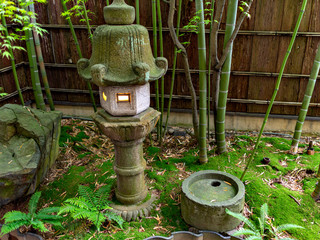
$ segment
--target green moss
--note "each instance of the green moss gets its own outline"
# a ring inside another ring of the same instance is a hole
[[[320,209],[310,196],[318,180],[313,175],[309,175],[302,180],[303,192],[290,190],[278,184],[274,184],[274,189],[266,183],[272,179],[282,177],[294,170],[307,169],[317,172],[320,161],[319,152],[312,156],[304,154],[294,156],[287,154],[291,144],[290,140],[282,138],[267,137],[262,139],[262,143],[258,149],[257,153],[244,179],[246,184],[246,201],[250,209],[254,211],[253,221],[256,221],[255,214],[259,214],[260,208],[263,203],[268,203],[270,216],[274,218],[274,226],[289,223],[302,225],[306,230],[293,230],[289,232],[297,239],[311,240],[318,239],[318,233],[320,229]],[[214,151],[208,154],[209,162],[203,166],[198,163],[198,149],[190,149],[184,153],[182,158],[160,158],[161,149],[156,147],[147,147],[146,152],[146,158],[150,163],[146,171],[146,176],[151,182],[148,187],[152,190],[158,190],[159,198],[155,203],[159,209],[151,211],[151,217],[141,221],[125,223],[123,230],[108,234],[83,233],[78,239],[88,239],[94,235],[93,239],[114,239],[121,240],[133,238],[137,240],[146,238],[154,235],[169,236],[170,232],[188,230],[189,228],[181,217],[180,200],[180,190],[184,174],[208,169],[224,171],[239,177],[241,176],[246,161],[251,153],[248,149],[252,148],[255,138],[245,135],[235,137],[231,143],[229,152],[218,156],[214,155]],[[43,191],[43,203],[52,201],[58,206],[64,199],[75,196],[79,184],[87,184],[104,183],[115,187],[116,181],[112,161],[105,161],[91,169],[90,164],[96,160],[101,161],[95,154],[89,154],[86,150],[82,151],[78,158],[89,158],[93,160],[86,166],[74,166],[61,178],[48,185]],[[73,139],[70,135],[72,128],[68,126],[63,126],[61,143],[73,141],[81,141],[87,137],[82,128],[77,128],[82,131]],[[263,166],[261,161],[264,157],[268,157],[272,160],[268,166]],[[168,229],[167,233],[156,231],[159,226]],[[89,144],[99,147],[102,143],[98,141]],[[292,197],[300,201],[301,207],[296,203]],[[63,239],[72,239],[76,236],[67,236]],[[161,224],[155,219],[158,215],[161,220]],[[307,147],[303,143],[301,147]]]

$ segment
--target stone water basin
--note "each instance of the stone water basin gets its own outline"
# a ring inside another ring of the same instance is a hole
[[[184,181],[182,185],[182,189],[181,210],[183,219],[189,224],[201,230],[210,230],[218,232],[224,232],[232,230],[240,224],[241,221],[225,213],[225,209],[227,208],[231,211],[239,213],[242,213],[244,205],[245,188],[242,182],[234,176],[230,174],[213,170],[205,170],[193,174]]]

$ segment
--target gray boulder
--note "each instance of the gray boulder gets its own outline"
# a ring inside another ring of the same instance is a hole
[[[59,149],[60,125],[62,113],[56,111],[52,112],[46,112],[39,110],[12,104],[8,104],[0,108],[0,206],[8,203],[23,196],[34,193],[36,189],[45,176],[48,170],[58,157]]]

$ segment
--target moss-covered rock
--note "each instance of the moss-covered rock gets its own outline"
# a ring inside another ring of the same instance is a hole
[[[39,110],[24,107],[17,105],[9,104],[0,108],[0,206],[25,195],[32,194],[57,158],[59,149],[60,123],[62,114],[59,112],[46,112]]]

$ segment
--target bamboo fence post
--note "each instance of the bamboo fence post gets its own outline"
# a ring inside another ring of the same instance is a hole
[[[39,36],[37,32],[33,29],[33,34],[36,50],[37,55],[39,64],[40,71],[42,78],[42,82],[43,80],[44,87],[48,101],[49,106],[51,111],[54,111],[55,109],[53,99],[51,93],[47,75],[44,62],[43,56],[41,48]],[[34,4],[30,4],[29,8],[31,12],[35,13]],[[36,24],[36,20],[35,18],[31,18],[31,23]]]
[[[24,106],[25,104],[21,90],[20,85],[17,74],[15,60],[12,49],[10,48],[8,48],[8,50],[10,54],[10,58],[12,69],[14,80],[17,90],[21,104]],[[1,14],[1,18],[2,24],[4,28],[4,31],[5,37],[8,37],[9,35],[5,18],[3,14]]]
[[[247,171],[250,164],[254,158],[254,156],[259,145],[261,137],[268,119],[270,113],[279,88],[286,64],[292,49],[302,20],[306,8],[307,2],[309,0],[303,0],[300,13],[297,22],[290,42],[285,56],[281,66],[280,72],[276,82],[275,89],[274,91],[269,105],[263,122],[257,139],[255,143],[255,146],[242,174],[240,180],[244,180],[243,179]]]
[[[66,19],[69,25],[72,36],[75,42],[76,48],[80,59],[81,57],[82,59],[82,54],[78,40],[70,17],[71,16],[67,17],[66,18]],[[97,107],[96,106],[94,97],[91,84],[89,81],[86,81],[90,96],[92,104],[95,112],[97,111]],[[65,3],[65,0],[61,0],[62,5],[64,13],[68,11],[67,7]]]
[[[291,146],[291,153],[293,154],[297,154],[298,150],[298,146],[302,132],[302,128],[306,117],[310,102],[314,89],[319,71],[320,67],[320,45],[318,45],[318,48],[314,62],[311,72],[310,76],[304,96],[298,119],[296,123],[295,130],[292,141]]]
[[[203,3],[202,0],[195,0],[197,14],[200,19],[198,23],[198,44],[199,66],[199,95],[200,99],[199,104],[199,135],[198,139],[199,143],[199,160],[202,165],[208,162],[207,153],[207,140],[206,136],[207,132],[206,126],[207,128],[207,79],[206,72],[207,68],[206,59],[206,52],[205,31]]]

